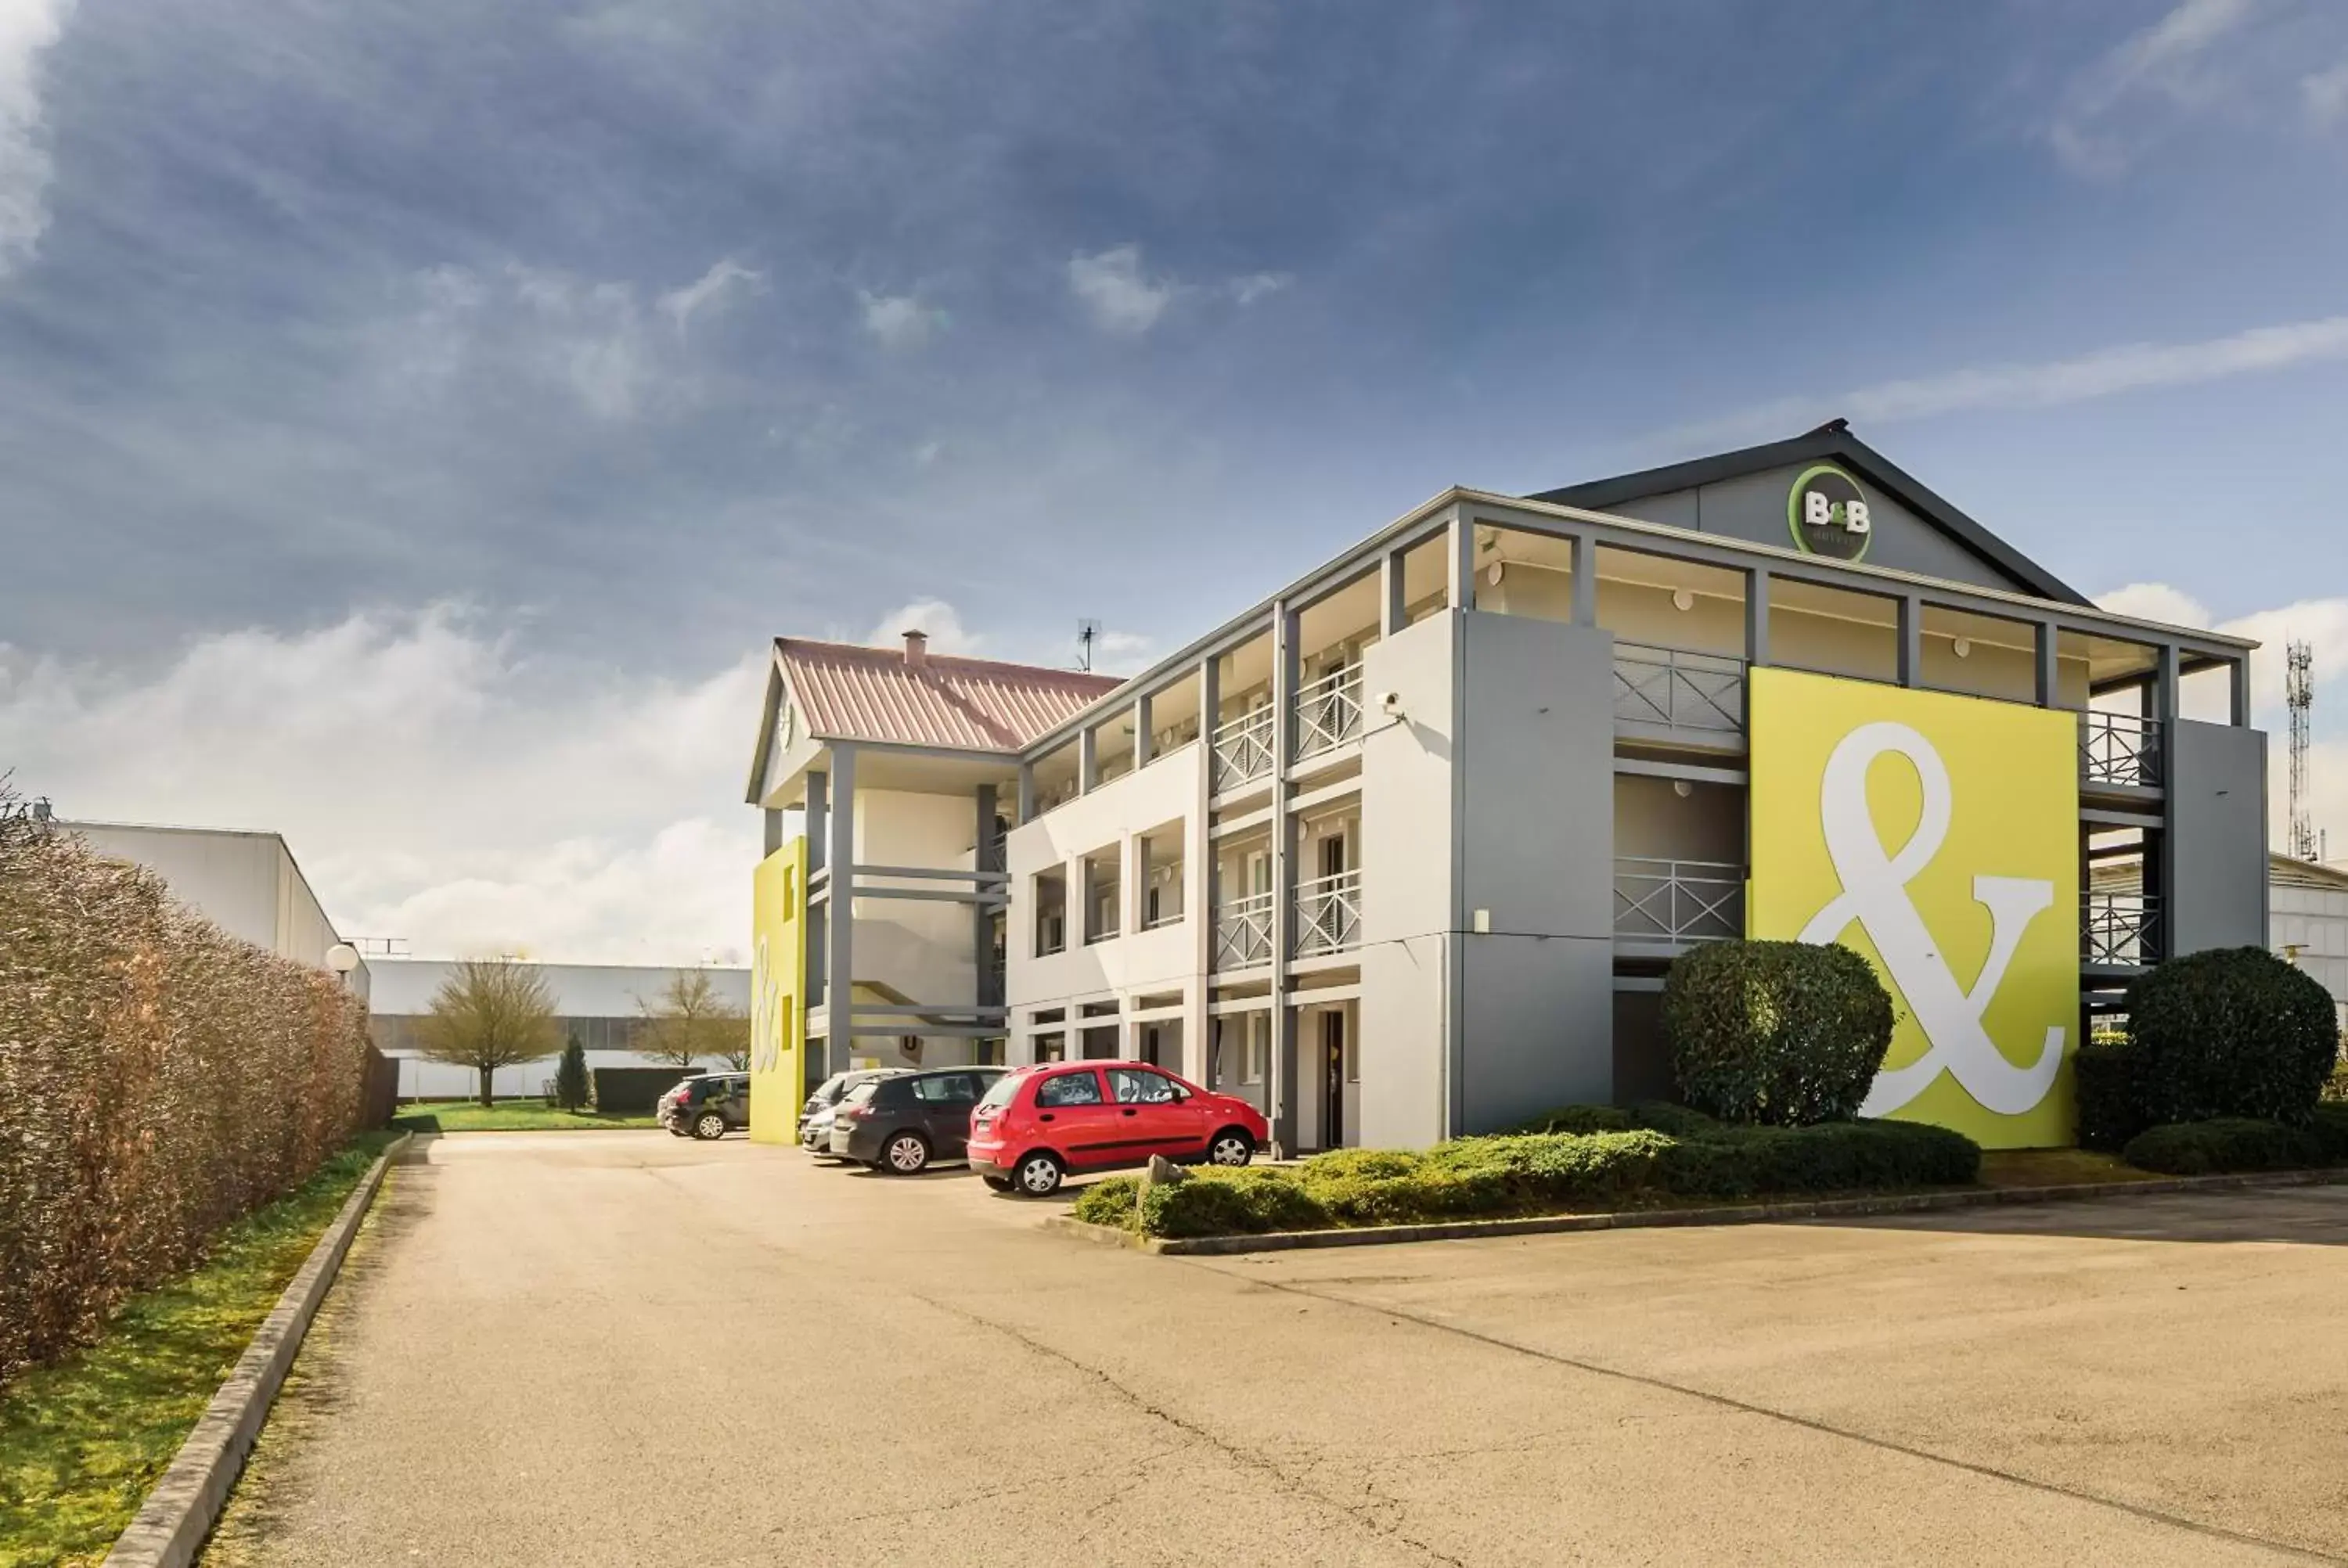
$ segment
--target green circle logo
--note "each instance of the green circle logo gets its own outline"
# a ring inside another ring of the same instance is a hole
[[[1790,532],[1797,548],[1807,553],[1845,560],[1862,559],[1872,538],[1870,507],[1854,478],[1836,466],[1822,463],[1807,468],[1796,477],[1789,494],[1787,510]]]

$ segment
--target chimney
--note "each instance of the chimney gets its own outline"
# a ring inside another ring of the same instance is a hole
[[[910,669],[920,670],[925,668],[927,654],[927,637],[925,632],[916,630],[903,632],[903,657],[905,665]]]

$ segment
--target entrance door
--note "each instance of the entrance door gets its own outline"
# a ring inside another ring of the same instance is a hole
[[[1344,1011],[1334,1008],[1322,1013],[1322,1040],[1323,1062],[1324,1101],[1322,1147],[1333,1150],[1344,1145],[1344,1111],[1345,1079],[1345,1056]]]

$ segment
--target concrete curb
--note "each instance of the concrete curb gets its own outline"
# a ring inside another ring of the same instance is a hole
[[[1635,1211],[1187,1238],[1158,1238],[1057,1214],[1044,1222],[1047,1227],[1092,1243],[1168,1255],[1212,1255],[1622,1229],[1763,1223],[1824,1218],[1872,1216],[2144,1194],[2348,1184],[2348,1169],[2278,1173],[2252,1173],[2051,1186],[1993,1188],[1671,1210]]]
[[[185,1568],[196,1561],[239,1475],[318,1307],[328,1291],[391,1163],[409,1145],[415,1134],[404,1132],[369,1168],[286,1289],[140,1509],[104,1559],[102,1568]]]

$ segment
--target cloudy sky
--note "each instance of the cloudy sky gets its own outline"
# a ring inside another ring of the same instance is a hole
[[[1818,0],[1793,27],[1776,5],[1622,0],[1563,7],[911,0],[402,4],[0,0],[0,764],[72,815],[282,829],[345,931],[578,958],[690,958],[739,948],[756,825],[739,799],[771,634],[886,635],[918,617],[942,644],[1059,663],[1079,615],[1104,620],[1127,663],[1189,637],[1451,482],[1527,491],[1798,431],[1832,414],[2079,588],[2140,610],[2316,640],[2324,818],[2348,842],[2348,8],[2327,0],[2084,0],[1913,6]]]

